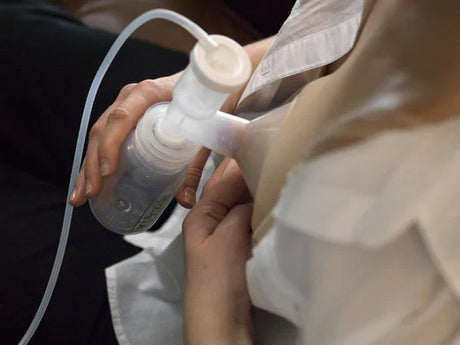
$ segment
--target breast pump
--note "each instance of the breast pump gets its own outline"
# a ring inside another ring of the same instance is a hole
[[[198,40],[190,55],[190,63],[175,86],[171,102],[152,105],[122,145],[117,171],[112,176],[105,178],[102,193],[90,201],[91,209],[96,218],[107,228],[120,234],[132,234],[147,230],[154,224],[171,200],[185,177],[187,166],[202,145],[224,155],[233,156],[249,121],[223,113],[218,111],[229,95],[243,86],[251,75],[251,66],[249,58],[241,46],[229,38],[217,35],[210,36],[197,25],[183,16],[168,10],[157,9],[144,13],[127,26],[114,42],[98,70],[88,92],[78,136],[67,197],[69,198],[79,172],[89,119],[97,91],[106,72],[118,51],[130,35],[139,27],[149,20],[160,18],[169,20],[183,27]],[[56,256],[46,289],[34,318],[19,344],[27,344],[35,332],[46,310],[56,283],[62,262],[69,233],[73,208],[67,202]]]
[[[191,52],[190,62],[174,88],[172,102],[153,105],[146,113],[122,145],[117,172],[104,180],[102,192],[90,201],[91,210],[100,223],[112,231],[123,234],[133,234],[147,230],[154,224],[171,200],[184,179],[187,171],[187,165],[202,145],[222,154],[232,157],[248,121],[218,111],[231,92],[239,90],[246,82],[251,72],[250,60],[241,46],[227,37],[214,35],[209,37],[211,44],[202,45],[199,41]]]

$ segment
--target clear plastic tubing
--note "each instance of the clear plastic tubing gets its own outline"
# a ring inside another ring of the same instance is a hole
[[[70,228],[73,208],[67,201],[69,198],[79,172],[82,158],[84,145],[90,116],[97,91],[106,72],[119,50],[131,34],[138,28],[150,20],[159,18],[171,21],[181,26],[197,39],[204,49],[212,49],[217,47],[217,44],[209,37],[207,33],[196,24],[187,18],[172,11],[160,9],[156,9],[144,13],[134,20],[122,31],[113,44],[100,66],[93,80],[86,100],[78,135],[67,196],[65,212],[57,251],[50,276],[43,296],[37,311],[26,332],[18,345],[23,345],[28,344],[39,325],[49,303],[57,280],[62,263],[65,251]]]

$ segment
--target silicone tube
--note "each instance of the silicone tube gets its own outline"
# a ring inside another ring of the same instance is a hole
[[[90,116],[95,98],[99,87],[105,74],[119,50],[131,34],[138,28],[147,22],[151,20],[159,18],[171,21],[181,26],[198,39],[199,43],[206,49],[213,49],[218,45],[209,37],[207,33],[196,24],[187,18],[172,11],[160,9],[156,9],[144,13],[130,23],[120,34],[112,45],[100,66],[92,82],[85,104],[81,122],[73,161],[71,175],[67,195],[64,217],[57,251],[49,279],[42,299],[35,315],[23,337],[20,341],[18,345],[24,345],[28,343],[34,334],[43,317],[52,295],[57,280],[64,256],[72,218],[73,208],[67,201],[70,197],[74,185],[79,172],[83,154],[83,150]]]

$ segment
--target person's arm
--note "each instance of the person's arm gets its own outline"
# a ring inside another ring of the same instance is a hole
[[[219,167],[207,183],[199,200],[185,219],[183,226],[185,249],[185,272],[184,317],[184,345],[252,345],[252,323],[250,314],[251,306],[245,275],[246,263],[251,253],[250,224],[252,206],[244,202],[249,194],[241,173],[236,163],[227,159]]]
[[[131,130],[135,127],[138,121],[151,105],[163,101],[170,101],[172,97],[172,90],[181,73],[153,80],[145,80],[139,83],[126,85],[120,92],[116,100],[99,118],[90,131],[87,152],[79,175],[69,201],[74,206],[79,206],[85,203],[88,199],[96,196],[102,190],[102,178],[114,173],[117,167],[119,151],[122,143]],[[201,177],[201,172],[210,151],[206,149],[202,149],[190,164],[188,174],[182,186],[176,195],[178,202],[186,207],[192,207],[195,202],[195,192]],[[259,63],[275,37],[271,37],[245,46],[254,70]],[[231,95],[221,109],[232,114],[242,93],[242,90]]]

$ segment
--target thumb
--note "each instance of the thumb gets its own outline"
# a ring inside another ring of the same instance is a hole
[[[240,170],[236,170],[227,174],[214,183],[210,185],[202,195],[199,201],[188,214],[183,223],[184,238],[186,243],[196,244],[203,243],[216,229],[219,224],[223,221],[229,210],[243,199],[247,194],[247,187]]]

